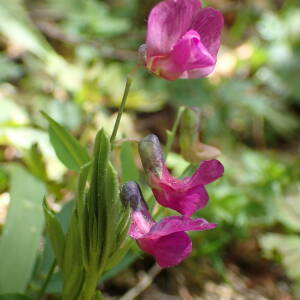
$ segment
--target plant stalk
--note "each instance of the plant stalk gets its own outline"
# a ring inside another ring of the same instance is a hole
[[[93,299],[95,294],[96,294],[96,290],[98,282],[99,277],[97,273],[95,272],[86,272],[84,281],[81,293],[80,300],[91,300]]]
[[[125,88],[122,100],[119,109],[117,117],[110,140],[112,146],[112,148],[116,137],[120,122],[122,114],[124,110],[126,102],[129,92],[132,82],[132,77],[130,76],[128,76],[126,82]]]
[[[168,129],[167,134],[167,142],[165,148],[164,154],[165,156],[165,160],[166,160],[169,153],[171,149],[174,142],[174,140],[177,130],[179,126],[179,124],[182,114],[184,110],[184,107],[182,106],[180,106],[177,112],[177,114],[172,128],[170,132]]]

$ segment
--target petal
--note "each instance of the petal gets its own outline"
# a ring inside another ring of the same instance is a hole
[[[164,236],[169,235],[176,232],[189,231],[200,231],[212,229],[216,227],[216,224],[210,223],[204,219],[200,218],[192,219],[187,217],[181,216],[170,216],[172,217],[167,217],[163,219],[159,222],[152,226],[152,227],[148,234],[143,237],[148,238],[155,239]]]
[[[146,50],[148,58],[153,56],[165,54],[171,51],[178,40],[189,30],[194,17],[199,11],[201,8],[201,3],[197,0],[165,0],[156,5],[151,11],[148,20],[148,25],[146,43]]]
[[[215,58],[210,54],[201,41],[199,34],[195,30],[190,30],[184,34],[182,38],[178,40],[170,54],[165,56],[156,57],[152,57],[148,62],[147,67],[154,73],[166,79],[170,80],[174,80],[180,77],[181,79],[185,71],[197,69],[205,69],[205,72],[201,73],[206,75],[207,70],[212,70],[212,68],[215,64]],[[198,71],[198,75],[200,74]]]
[[[203,44],[201,38],[197,32],[193,30],[189,30],[189,31],[185,33],[183,37],[177,42],[171,54],[171,58],[174,65],[181,66],[182,71],[195,69],[196,68],[204,68],[208,66],[214,65],[215,61]]]
[[[222,14],[218,11],[212,8],[203,8],[198,11],[194,18],[191,28],[199,33],[202,42],[205,47],[213,57],[216,57],[218,51],[220,47],[221,39],[221,32],[223,28],[224,24],[224,19]]]
[[[192,216],[197,210],[201,209],[207,205],[209,198],[208,194],[204,186],[199,185],[199,186],[194,187],[185,191],[185,192],[181,198],[178,202],[178,206],[176,210],[185,216]]]
[[[192,249],[192,241],[185,232],[176,232],[160,238],[156,239],[142,239],[138,240],[138,244],[143,251],[154,256],[158,264],[162,267],[169,267],[174,266],[178,264],[182,261],[191,253]]]
[[[131,215],[131,224],[128,233],[133,239],[139,239],[141,238],[148,233],[155,222],[149,217],[144,214],[140,211],[133,211]]]
[[[159,239],[155,245],[155,248],[152,255],[154,256],[158,264],[162,267],[171,267],[176,265],[183,261],[192,251],[192,242],[186,233],[182,232],[178,232],[163,237]]]
[[[202,78],[207,76],[213,72],[215,68],[215,65],[213,65],[208,67],[195,69],[186,71],[185,72],[181,74],[179,78],[184,79],[191,79]]]
[[[191,178],[188,178],[184,179],[188,185],[193,186],[201,185],[205,185],[210,183],[214,181],[223,175],[224,171],[224,168],[222,164],[217,160],[207,160],[202,162],[202,163],[196,171]]]
[[[193,213],[202,208],[208,203],[209,197],[204,187],[201,185],[196,186],[189,189],[188,188],[180,189],[181,183],[177,189],[170,189],[170,187],[165,186],[161,185],[162,189],[158,190],[153,189],[153,192],[157,201],[162,205],[169,208],[173,209],[186,216],[191,216]]]

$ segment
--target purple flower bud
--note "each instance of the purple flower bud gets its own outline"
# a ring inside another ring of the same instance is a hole
[[[157,136],[153,134],[151,134],[147,136],[143,138],[142,138],[139,144],[139,151],[142,163],[146,173],[153,173],[157,176],[161,176],[163,168],[163,155],[159,140]]]
[[[125,206],[131,205],[130,206],[133,211],[148,211],[148,207],[144,199],[141,191],[139,186],[136,182],[132,181],[130,181],[121,186],[120,195],[121,200]]]

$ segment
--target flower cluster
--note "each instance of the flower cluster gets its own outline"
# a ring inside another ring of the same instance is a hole
[[[182,216],[175,216],[167,217],[158,222],[156,222],[152,219],[142,195],[139,186],[134,182],[129,182],[124,185],[121,190],[121,198],[126,205],[130,205],[132,211],[131,216],[131,226],[129,230],[129,235],[136,240],[140,248],[145,252],[153,255],[158,263],[162,267],[170,267],[179,263],[187,257],[192,251],[192,241],[185,232],[188,231],[201,231],[215,228],[216,224],[210,223],[205,220],[200,218],[192,219],[191,216],[199,209],[204,207],[208,201],[208,195],[204,186],[222,176],[224,170],[222,165],[219,161],[215,160],[204,161],[191,177],[187,177],[181,180],[172,177],[166,167],[163,157],[159,141],[155,135],[151,134],[142,139],[139,145],[139,151],[143,166],[148,178],[149,184],[157,201],[163,206],[173,209],[182,214]]]
[[[153,255],[161,267],[170,267],[179,263],[189,255],[192,250],[192,242],[185,231],[201,231],[215,228],[217,224],[212,224],[201,218],[191,219],[194,213],[207,205],[209,198],[205,186],[223,175],[224,169],[221,163],[216,159],[203,161],[193,175],[180,180],[172,177],[165,164],[158,138],[154,135],[149,135],[141,140],[139,144],[139,152],[143,166],[148,178],[148,182],[158,203],[163,206],[177,211],[182,216],[170,216],[156,223],[151,217],[138,185],[134,182],[128,182],[121,188],[121,198],[125,204],[131,206],[131,226],[129,230],[129,235],[136,240],[140,248],[145,252]],[[200,0],[164,0],[156,5],[151,11],[148,20],[148,26],[146,44],[140,47],[140,51],[143,56],[146,68],[156,75],[168,80],[206,77],[214,70],[220,45],[220,39],[224,21],[221,13],[212,8],[202,8]],[[202,157],[215,158],[219,153],[218,149],[200,143],[197,137],[198,133],[197,114],[186,112],[187,117],[188,129],[181,127],[182,137],[180,142],[183,153],[194,161],[200,161]],[[191,143],[193,148],[192,154],[188,153]],[[191,138],[190,132],[196,132]]]

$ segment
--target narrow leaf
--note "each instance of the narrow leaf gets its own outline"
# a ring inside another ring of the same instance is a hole
[[[20,293],[24,292],[31,275],[35,262],[36,256],[40,241],[43,225],[42,199],[46,191],[44,184],[28,173],[20,166],[15,165],[9,168],[11,176],[10,185],[10,195],[11,199],[7,219],[0,242],[0,263],[1,267],[0,278],[0,291],[3,293]]]
[[[65,243],[65,238],[63,230],[60,224],[55,215],[49,208],[45,199],[44,198],[44,203],[43,205],[46,224],[47,231],[50,239],[51,243],[57,262],[61,269],[63,268],[64,253]]]
[[[112,251],[115,247],[116,242],[118,233],[117,231],[118,221],[119,216],[118,215],[118,209],[121,204],[119,197],[119,187],[118,183],[117,174],[110,162],[108,165],[107,175],[105,178],[105,200],[106,204],[105,213],[106,224],[105,225],[105,240],[101,260],[102,265],[104,266],[108,257]]]
[[[72,170],[79,172],[81,167],[85,164],[90,161],[90,159],[87,151],[67,130],[62,126],[46,114],[45,112],[41,112],[44,117],[48,120],[49,124],[49,131],[50,139],[51,143],[55,150],[57,156],[66,167]]]
[[[66,237],[66,241],[64,257],[63,271],[65,280],[63,290],[64,299],[77,299],[78,295],[80,291],[81,285],[84,278],[84,271],[82,262],[80,238],[79,233],[78,223],[78,219],[75,211],[74,210],[71,220],[69,230]]]

